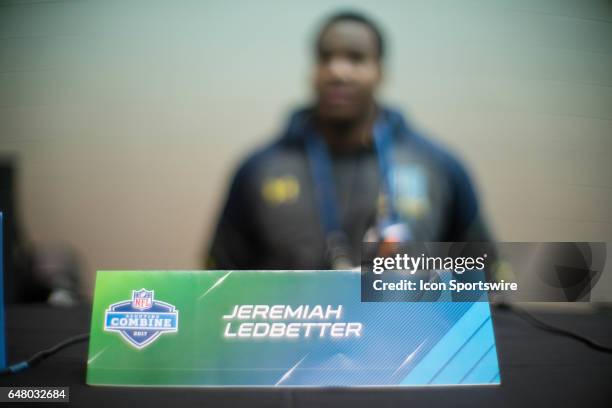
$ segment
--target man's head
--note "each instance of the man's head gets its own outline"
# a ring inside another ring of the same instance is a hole
[[[376,24],[363,15],[351,12],[343,12],[331,16],[323,25],[316,39],[316,64],[314,70],[314,88],[316,95],[316,110],[321,119],[332,122],[352,122],[368,114],[374,101],[375,93],[382,79],[382,60],[384,53],[384,43],[382,35]]]

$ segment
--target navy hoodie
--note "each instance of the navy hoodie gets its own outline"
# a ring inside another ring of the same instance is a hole
[[[283,135],[267,146],[252,154],[242,162],[234,176],[214,234],[212,244],[206,255],[205,267],[211,269],[331,269],[326,244],[326,234],[319,208],[305,142],[311,122],[311,110],[303,109],[293,114]],[[490,241],[489,235],[480,213],[477,198],[471,181],[463,166],[452,154],[416,132],[407,125],[400,113],[384,107],[379,113],[392,127],[392,162],[390,178],[395,190],[394,205],[403,222],[409,226],[413,241]],[[329,153],[336,195],[336,206],[341,227],[347,237],[350,255],[354,264],[360,264],[361,244],[367,232],[373,229],[385,211],[377,154],[373,145],[347,153]]]

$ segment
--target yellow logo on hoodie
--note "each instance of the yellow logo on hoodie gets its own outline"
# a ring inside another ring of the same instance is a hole
[[[300,185],[296,177],[291,175],[285,175],[279,177],[269,178],[265,179],[262,188],[262,196],[267,203],[274,205],[278,205],[297,201],[300,193]]]

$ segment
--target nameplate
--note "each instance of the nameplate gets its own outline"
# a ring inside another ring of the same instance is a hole
[[[351,386],[356,387],[493,384],[501,383],[489,304],[485,302],[361,302],[361,273],[352,271],[100,271],[97,275],[92,315],[87,376],[87,384],[95,385],[241,387]]]

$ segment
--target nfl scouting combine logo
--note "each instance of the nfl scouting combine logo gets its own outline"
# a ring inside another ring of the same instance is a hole
[[[111,304],[105,313],[104,326],[104,331],[118,332],[131,345],[139,349],[146,347],[163,334],[178,331],[178,312],[173,305],[154,299],[154,291],[143,289],[132,291],[132,299]]]

